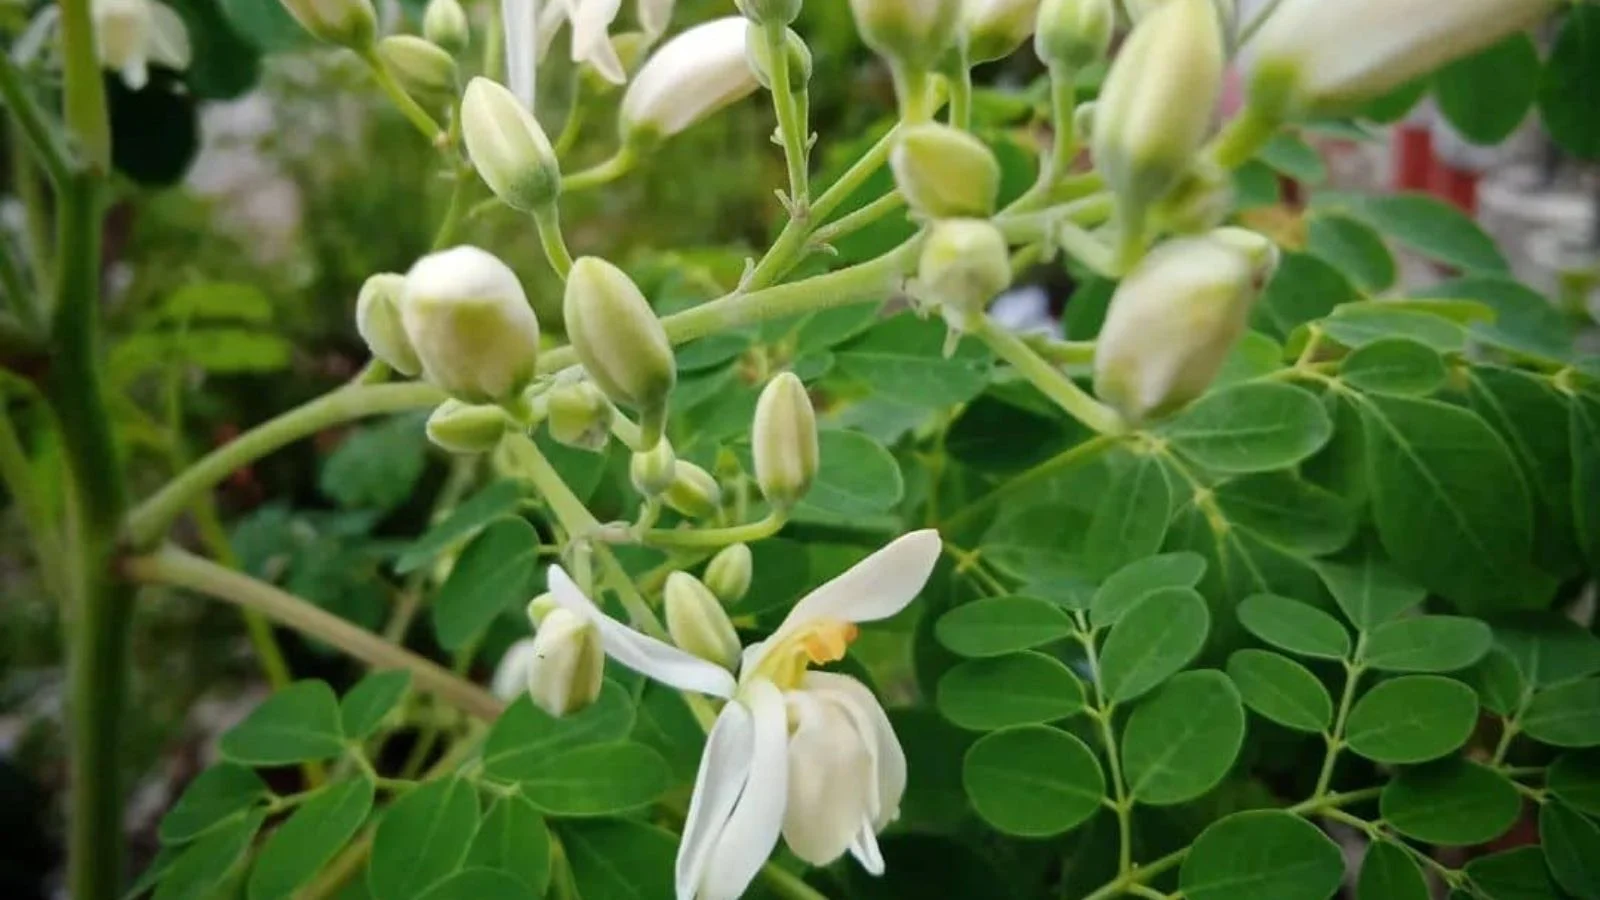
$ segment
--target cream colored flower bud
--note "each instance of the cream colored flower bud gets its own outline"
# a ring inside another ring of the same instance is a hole
[[[480,176],[501,201],[522,212],[531,212],[554,203],[560,192],[561,172],[554,150],[544,131],[528,109],[506,88],[488,78],[476,77],[470,81],[463,97],[460,113],[462,133],[470,157]]]
[[[662,496],[662,500],[672,509],[689,518],[705,518],[716,512],[721,505],[722,497],[720,485],[710,473],[696,464],[679,459],[674,468],[674,477]]]
[[[393,273],[380,273],[369,277],[363,286],[358,297],[356,316],[358,332],[375,357],[402,375],[413,377],[421,372],[421,364],[403,326],[400,310],[400,302],[404,292],[405,276]]]
[[[552,438],[567,446],[598,452],[609,444],[610,430],[615,414],[613,407],[603,393],[589,381],[559,385],[551,389],[546,398],[547,422]]]
[[[1041,0],[964,0],[962,16],[969,62],[980,63],[1004,58],[1014,52],[1034,34]]]
[[[1114,60],[1098,101],[1092,143],[1096,167],[1116,194],[1123,227],[1142,232],[1149,208],[1170,192],[1184,174],[1211,130],[1214,111],[1221,89],[1224,60],[1222,34],[1211,0],[1168,0],[1136,26],[1130,38]]]
[[[759,398],[752,428],[752,452],[757,482],[769,504],[781,512],[790,509],[807,493],[820,468],[820,454],[815,413],[808,393],[799,378],[785,371],[769,381]]]
[[[633,453],[630,462],[630,478],[636,490],[645,497],[657,497],[669,489],[677,476],[677,457],[669,441],[661,439],[651,450]]]
[[[748,545],[742,543],[731,545],[718,552],[707,565],[704,575],[704,583],[723,604],[732,605],[743,599],[749,591],[753,577],[753,555]]]
[[[676,383],[676,361],[662,324],[634,282],[621,269],[595,256],[578,259],[568,275],[563,308],[568,337],[589,378],[614,401],[639,411],[647,448],[659,437],[669,395]]]
[[[663,45],[645,64],[626,91],[622,102],[620,115],[625,141],[636,142],[675,135],[756,90],[758,83],[746,57],[745,20],[741,17],[726,17],[701,24],[684,31]]]
[[[445,49],[422,38],[409,35],[393,35],[380,40],[377,48],[380,58],[407,92],[417,98],[432,101],[452,100],[458,90],[458,71],[454,58]]]
[[[802,0],[736,0],[736,4],[742,13],[753,22],[760,24],[773,23],[788,25],[798,17],[802,7]]]
[[[468,17],[459,0],[429,0],[424,12],[422,24],[423,36],[429,41],[443,48],[451,54],[460,55],[470,43],[470,25]]]
[[[549,614],[559,608],[559,604],[555,600],[553,594],[548,591],[537,596],[528,604],[526,612],[530,623],[536,630]]]
[[[791,29],[786,34],[786,45],[788,60],[789,84],[791,92],[798,93],[805,91],[813,73],[813,61],[811,51],[804,41]],[[747,59],[761,87],[770,91],[772,87],[770,54],[764,31],[759,25],[752,23],[747,26]]]
[[[425,378],[456,398],[473,403],[508,402],[535,378],[540,335],[538,321],[515,274],[499,259],[477,247],[463,246],[422,257],[408,273],[400,306],[404,328],[417,355]]]
[[[1251,104],[1271,116],[1285,118],[1316,117],[1348,112],[1420,76],[1477,51],[1541,19],[1561,5],[1560,0],[1288,0],[1278,6],[1250,44],[1255,59],[1249,78]]]
[[[870,48],[898,65],[916,70],[929,70],[955,45],[961,20],[962,0],[850,0],[851,9],[862,40]]]
[[[1102,61],[1109,51],[1116,23],[1114,0],[1042,0],[1035,36],[1035,50],[1040,59],[1048,65],[1075,71]]]
[[[1096,345],[1095,388],[1097,395],[1135,423],[1175,411],[1201,395],[1210,386],[1245,327],[1252,306],[1275,267],[1277,254],[1270,240],[1242,229],[1226,228],[1201,237],[1179,239],[1156,248],[1126,277],[1116,291]]]
[[[597,629],[589,619],[568,610],[557,608],[545,616],[534,638],[534,650],[528,670],[528,685],[532,701],[551,716],[559,718],[586,708],[597,699],[602,688],[605,656]]]
[[[952,219],[939,222],[930,230],[919,260],[917,290],[923,302],[937,309],[954,333],[967,333],[977,325],[990,302],[1010,285],[1013,276],[1007,242],[997,227],[987,220],[971,219]]]
[[[370,0],[281,0],[282,4],[307,32],[321,40],[359,51],[372,47],[377,31],[375,12]]]
[[[742,648],[734,626],[715,595],[694,576],[684,572],[673,572],[668,577],[664,591],[664,604],[667,629],[674,643],[688,653],[733,671],[738,663]]]
[[[890,160],[896,183],[912,209],[928,218],[984,217],[993,213],[997,201],[1000,182],[1000,168],[991,150],[981,141],[964,131],[943,124],[927,123],[907,128],[895,143]]]
[[[427,436],[434,444],[447,451],[459,454],[478,454],[492,451],[499,443],[511,423],[504,410],[495,405],[470,405],[453,399],[444,401],[431,415],[426,426]]]

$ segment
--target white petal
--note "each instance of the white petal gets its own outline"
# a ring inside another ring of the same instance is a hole
[[[165,5],[151,2],[150,6],[151,16],[151,28],[147,40],[147,52],[149,61],[180,71],[188,68],[192,59],[192,50],[188,34],[182,19],[176,11]]]
[[[899,817],[899,807],[906,789],[908,769],[904,751],[880,702],[865,685],[848,676],[823,672],[807,672],[804,684],[805,688],[836,699],[846,709],[868,748],[874,764],[876,793],[870,811],[873,828],[881,830]]]
[[[545,58],[560,28],[569,19],[568,0],[548,0],[537,14],[536,39],[537,59]]]
[[[802,860],[816,866],[829,865],[849,850],[875,796],[875,771],[866,745],[844,706],[820,694],[802,690],[789,692],[786,696],[796,727],[789,743],[789,794],[782,835],[791,850]]]
[[[559,606],[590,618],[599,630],[605,652],[620,664],[672,687],[727,698],[732,697],[736,687],[733,677],[723,668],[695,657],[679,649],[635,630],[608,616],[586,597],[560,566],[551,566],[548,575],[548,586],[553,598]]]
[[[748,22],[741,16],[730,16],[703,23],[683,31],[662,45],[644,64],[625,93],[619,116],[625,129],[646,127],[664,137],[675,135],[726,106],[754,92],[759,86],[746,55]]]
[[[135,57],[124,64],[120,71],[120,76],[125,85],[131,90],[136,91],[142,90],[148,82],[148,69],[146,61],[143,57]]]
[[[734,807],[748,780],[754,748],[754,726],[750,712],[739,702],[730,702],[721,711],[709,735],[699,768],[676,861],[676,894],[679,900],[693,900],[711,856],[723,834]]]
[[[570,11],[572,22],[572,58],[574,62],[591,64],[609,81],[618,84],[626,83],[626,72],[610,39],[609,28],[619,13],[621,0],[580,0],[576,9]]]
[[[534,110],[536,93],[536,71],[538,61],[536,7],[536,0],[502,0],[502,22],[504,37],[507,86],[530,111]]]
[[[783,696],[771,682],[762,680],[748,685],[743,695],[752,712],[754,736],[749,778],[713,852],[700,887],[699,900],[738,900],[774,850],[781,830],[788,791],[788,724]]]
[[[491,684],[491,691],[498,699],[509,701],[514,699],[528,687],[528,672],[534,659],[535,643],[533,638],[524,638],[513,643],[504,653],[495,671]]]
[[[648,37],[653,40],[664,34],[670,24],[675,0],[638,0],[637,17],[642,28]]]
[[[874,876],[881,876],[885,870],[885,864],[875,836],[873,823],[869,820],[864,819],[856,839],[851,845],[850,853],[868,873]]]

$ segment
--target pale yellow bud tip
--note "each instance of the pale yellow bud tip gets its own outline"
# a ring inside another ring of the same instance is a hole
[[[896,183],[913,210],[928,218],[985,217],[993,213],[999,192],[1000,168],[993,154],[986,145],[966,132],[944,125],[930,123],[907,128],[895,144],[890,160]]]
[[[664,592],[665,617],[669,634],[677,646],[689,653],[730,670],[734,669],[740,657],[741,646],[732,622],[714,594],[694,576],[683,572],[673,572],[668,577]]]
[[[803,384],[793,373],[784,372],[770,381],[759,398],[752,429],[752,450],[757,482],[768,502],[778,510],[789,510],[807,493],[820,468],[820,454],[815,413],[809,396]]]

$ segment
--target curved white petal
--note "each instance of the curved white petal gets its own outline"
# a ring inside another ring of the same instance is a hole
[[[122,80],[129,89],[135,91],[142,90],[148,82],[148,68],[146,60],[142,57],[132,58],[122,66],[119,73]]]
[[[620,113],[624,128],[647,128],[669,138],[758,89],[758,83],[746,55],[748,22],[741,16],[730,16],[702,23],[683,31],[662,45],[644,64],[625,93]]]
[[[608,616],[588,598],[558,565],[549,568],[547,583],[552,596],[559,606],[585,616],[594,622],[599,631],[605,653],[622,665],[672,687],[727,698],[732,697],[736,687],[733,677],[723,668],[695,657],[679,649],[635,630]]]
[[[819,867],[831,864],[850,849],[875,797],[875,770],[869,749],[844,705],[823,693],[801,690],[785,694],[796,727],[789,743],[789,793],[782,834],[790,849],[802,860]]]
[[[610,39],[609,30],[620,10],[621,0],[579,0],[575,9],[569,8],[572,24],[572,60],[576,63],[589,63],[606,79],[619,85],[626,82],[626,71]]]
[[[898,818],[900,804],[907,786],[908,768],[904,751],[880,702],[864,684],[849,676],[823,672],[807,672],[804,683],[806,690],[834,699],[842,705],[851,717],[871,755],[875,773],[875,795],[868,811],[874,830],[881,830]]]
[[[783,696],[771,682],[761,679],[746,687],[743,697],[752,711],[754,739],[748,780],[711,856],[697,895],[698,900],[738,900],[775,848],[781,830],[788,791],[788,724]]]
[[[152,2],[150,6],[151,26],[147,39],[147,55],[150,62],[180,71],[188,68],[192,59],[192,49],[188,33],[182,19],[176,11],[166,5]]]
[[[569,19],[568,0],[548,0],[538,12],[537,17],[535,46],[537,51],[536,59],[543,59],[548,52],[560,28]]]
[[[850,845],[850,853],[870,875],[881,876],[885,870],[885,864],[876,837],[873,824],[870,820],[864,819],[855,841]]]
[[[706,868],[749,777],[754,748],[754,724],[750,712],[739,702],[730,702],[721,711],[709,735],[700,764],[677,857],[675,874],[677,900],[693,900]]]
[[[497,698],[507,701],[513,700],[528,688],[528,673],[531,668],[536,650],[534,638],[524,638],[513,643],[504,653],[494,673],[491,684],[491,691]]]
[[[507,86],[530,112],[535,109],[536,85],[536,72],[539,55],[537,36],[537,0],[502,0],[501,12],[504,41]]]
[[[669,26],[676,0],[637,0],[637,17],[643,30],[652,41],[664,34]]]

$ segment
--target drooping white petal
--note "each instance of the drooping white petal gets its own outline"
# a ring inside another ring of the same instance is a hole
[[[860,830],[850,847],[850,853],[868,873],[874,876],[881,876],[885,870],[885,864],[876,837],[873,824],[869,819],[863,819]]]
[[[536,73],[539,54],[537,38],[538,0],[502,0],[501,14],[504,38],[507,85],[521,102],[531,111],[535,108],[536,86]]]
[[[710,858],[696,898],[700,900],[736,900],[741,897],[776,845],[782,827],[788,788],[788,723],[783,695],[771,682],[759,679],[746,687],[741,699],[749,705],[752,715],[754,736],[749,775],[744,788]],[[679,900],[696,900],[679,895]]]
[[[186,70],[192,61],[192,49],[188,33],[182,19],[176,11],[166,5],[150,2],[151,27],[147,40],[147,56],[149,61],[176,70]]]
[[[534,658],[535,642],[533,638],[524,638],[513,643],[504,653],[494,673],[491,684],[491,692],[500,700],[511,701],[528,688],[528,674]]]
[[[587,598],[560,566],[551,566],[548,575],[548,587],[555,602],[561,607],[588,617],[598,628],[606,654],[628,668],[675,688],[728,698],[733,695],[736,685],[728,671],[633,629],[608,616]]]
[[[669,26],[676,0],[637,0],[637,17],[642,28],[648,37],[653,40],[663,35]]]
[[[900,804],[906,790],[908,769],[904,751],[880,702],[864,684],[849,676],[823,672],[807,672],[804,683],[805,689],[838,702],[850,716],[872,758],[876,791],[868,810],[873,828],[879,831],[898,818]]]
[[[785,695],[796,727],[789,742],[789,792],[782,833],[790,849],[800,858],[818,867],[830,864],[850,849],[868,812],[869,802],[875,798],[873,761],[857,727],[842,705],[819,693],[799,689]]]
[[[627,79],[626,71],[610,39],[609,30],[620,10],[621,0],[573,0],[575,6],[569,4],[569,14],[572,24],[572,62],[590,64],[605,78],[615,84],[625,83]]]
[[[568,0],[547,0],[537,14],[536,39],[537,59],[544,59],[561,27],[568,19]]]
[[[754,748],[754,724],[749,710],[739,702],[730,702],[721,711],[708,737],[701,760],[677,856],[675,876],[677,898],[692,900],[704,876],[706,868],[749,777]]]

